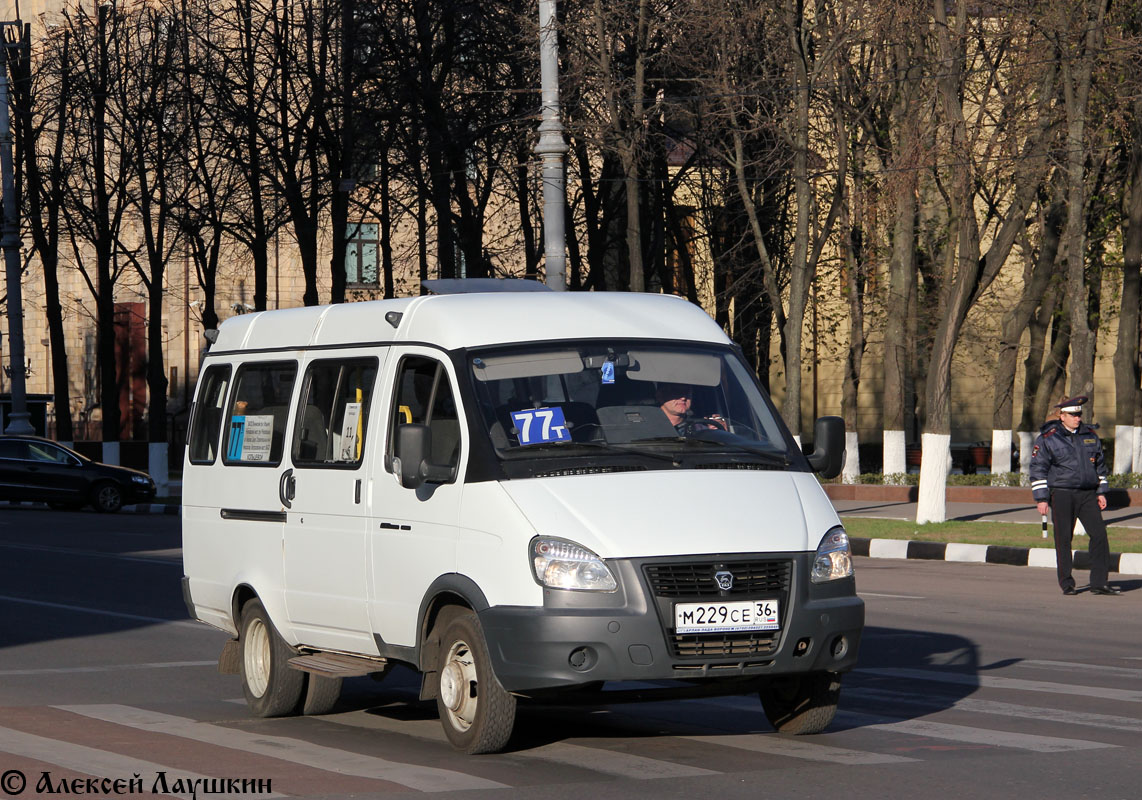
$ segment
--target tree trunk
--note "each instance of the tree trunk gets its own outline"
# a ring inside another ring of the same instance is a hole
[[[1142,287],[1142,98],[1134,102],[1133,140],[1131,156],[1131,188],[1126,210],[1126,228],[1124,235],[1122,290],[1117,345],[1113,360],[1116,386],[1116,414],[1114,473],[1130,472],[1133,468],[1134,436],[1134,417],[1140,401],[1139,384],[1140,379],[1139,364],[1140,287]]]

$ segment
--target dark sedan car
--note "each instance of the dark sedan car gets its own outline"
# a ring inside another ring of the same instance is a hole
[[[0,437],[0,500],[44,501],[57,508],[79,508],[90,503],[99,512],[116,512],[125,504],[151,501],[155,494],[155,484],[146,473],[132,469],[95,462],[51,440],[38,437],[5,435]]]

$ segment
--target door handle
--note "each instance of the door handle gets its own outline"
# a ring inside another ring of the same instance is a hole
[[[296,485],[292,469],[287,469],[282,475],[279,484],[279,497],[283,506],[288,509],[291,508],[291,502],[295,495]]]
[[[361,494],[362,482],[359,478],[355,482],[355,503],[360,505],[361,501]]]

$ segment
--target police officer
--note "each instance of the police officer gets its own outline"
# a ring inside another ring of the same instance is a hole
[[[1076,517],[1081,521],[1089,536],[1090,572],[1090,592],[1099,595],[1120,595],[1120,589],[1107,584],[1109,549],[1106,528],[1100,512],[1106,508],[1107,472],[1101,444],[1094,428],[1082,421],[1082,406],[1089,398],[1078,396],[1064,400],[1057,405],[1058,417],[1045,423],[1033,446],[1030,468],[1031,486],[1039,514],[1046,515],[1049,504],[1053,515],[1058,580],[1064,595],[1077,594],[1072,571],[1072,540]]]

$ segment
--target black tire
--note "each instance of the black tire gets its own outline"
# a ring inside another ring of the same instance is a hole
[[[778,678],[758,691],[765,714],[770,722],[778,732],[800,735],[820,733],[825,730],[835,717],[840,694],[841,678],[840,673],[826,672],[815,672]]]
[[[98,513],[111,513],[118,512],[122,506],[122,491],[117,484],[110,482],[103,482],[95,485],[91,492],[91,504]]]
[[[341,694],[342,678],[331,678],[310,673],[305,676],[305,685],[304,698],[302,704],[302,714],[308,716],[314,716],[327,714],[334,708]]]
[[[442,631],[436,675],[437,684],[437,708],[446,736],[456,749],[469,754],[493,753],[501,750],[509,740],[515,722],[516,698],[504,690],[493,672],[482,628],[476,615],[466,608],[442,616],[438,624]]]
[[[255,598],[248,601],[242,609],[239,646],[241,654],[240,665],[244,695],[253,714],[259,717],[271,717],[295,714],[301,706],[305,684],[305,674],[288,666],[288,662],[295,654],[276,631],[260,600]]]

